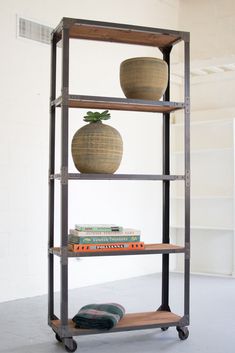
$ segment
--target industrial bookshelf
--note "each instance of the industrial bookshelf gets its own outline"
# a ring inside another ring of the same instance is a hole
[[[57,340],[63,343],[67,352],[73,352],[78,348],[73,336],[154,328],[161,328],[163,332],[171,326],[176,326],[180,340],[184,340],[188,337],[189,313],[190,255],[190,127],[189,123],[190,115],[189,82],[189,33],[185,32],[146,27],[68,18],[63,18],[51,35],[51,82],[50,115],[49,175],[49,225],[48,248],[48,322],[55,334]],[[146,244],[143,250],[121,252],[73,253],[68,250],[68,180],[133,180],[158,181],[162,182],[163,192],[163,212],[162,217],[163,223],[162,244]],[[170,102],[170,79],[162,101],[154,101],[109,97],[74,95],[69,94],[69,46],[70,38],[150,46],[159,48],[163,54],[163,58],[168,64],[170,78],[170,55],[172,47],[180,41],[184,41],[184,102]],[[77,329],[68,317],[68,258],[73,257],[137,255],[142,256],[146,254],[162,254],[162,301],[158,309],[152,312],[127,313],[121,321],[112,329],[108,331]],[[163,121],[163,164],[162,175],[134,174],[91,174],[69,173],[68,166],[69,140],[68,141],[69,108],[89,108],[117,110],[140,111],[162,113]],[[170,218],[170,182],[183,182],[185,193],[185,206],[184,245],[178,246],[170,243]],[[170,175],[170,113],[179,109],[184,109],[184,157],[185,163],[183,175]],[[181,316],[171,312],[169,304],[169,255],[181,252],[184,256],[184,308],[184,312]],[[55,206],[55,183],[60,180],[61,205],[60,210],[61,226],[60,247],[55,247],[54,240]],[[54,314],[54,256],[60,256],[61,285],[60,296],[60,318]],[[56,112],[57,108],[61,109],[61,167],[60,174],[55,174],[55,124]],[[62,79],[61,96],[56,97],[56,77],[57,45],[61,40],[62,46]]]

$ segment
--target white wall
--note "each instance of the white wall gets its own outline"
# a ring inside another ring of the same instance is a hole
[[[191,34],[191,60],[214,58],[223,56],[234,55],[235,50],[234,31],[235,4],[233,0],[180,0],[179,24],[183,30],[189,30]]]
[[[191,195],[192,199],[191,216],[192,229],[191,233],[192,245],[191,270],[195,272],[200,272],[234,276],[234,190],[234,150],[233,119],[235,115],[234,91],[235,85],[235,71],[229,71],[229,65],[233,66],[235,62],[234,52],[235,48],[234,36],[235,32],[235,1],[206,0],[182,0],[180,4],[179,27],[191,32],[191,66],[192,70],[191,81],[192,122],[191,127],[191,156],[192,184]],[[176,124],[174,128],[176,145],[172,148],[177,152],[174,157],[177,167],[183,166],[182,153],[182,126]],[[183,226],[184,222],[183,215],[176,211],[171,223],[176,224],[176,241],[183,243]],[[183,203],[182,192],[179,188],[175,194],[177,199],[172,203],[176,210],[180,209],[179,204]],[[176,268],[183,271],[183,261],[179,261]],[[176,122],[181,121],[177,117]]]
[[[0,162],[0,278],[1,287],[0,301],[4,301],[46,293],[47,287],[47,191],[49,107],[50,47],[36,42],[16,38],[16,14],[53,27],[57,25],[62,17],[73,17],[178,29],[178,1],[165,0],[121,0],[117,1],[101,0],[68,1],[56,0],[47,1],[17,0],[10,0],[0,4],[1,41],[2,46],[0,72],[1,81],[0,94],[1,99]],[[69,226],[73,227],[74,223],[106,223],[113,222],[127,226],[141,228],[144,242],[161,241],[161,184],[152,182],[93,182],[84,181],[70,183],[70,209]],[[118,71],[120,62],[125,58],[142,55],[156,55],[156,51],[150,48],[120,45],[78,41],[71,49],[73,56],[71,60],[71,93],[123,96],[119,86]],[[124,156],[119,172],[142,173],[161,173],[161,115],[125,112],[113,112],[110,124],[119,130],[124,140]],[[160,270],[160,256],[132,257],[95,258],[70,261],[70,288],[80,286],[150,273]],[[83,110],[73,110],[71,114],[71,136],[82,124]],[[56,284],[58,289],[58,272]],[[57,268],[60,262],[56,259]],[[71,170],[75,171],[71,162]]]
[[[196,0],[182,0],[180,3],[179,20],[179,25],[181,29],[190,31],[191,37],[191,67],[198,69],[212,65],[221,65],[231,63],[235,63],[235,40],[234,42],[235,29],[234,25],[235,21],[235,4],[234,0]],[[235,73],[227,72],[207,75],[199,78],[193,77],[191,81],[192,87],[191,93],[192,105],[192,110],[219,109],[221,108],[226,109],[235,105],[234,100]]]

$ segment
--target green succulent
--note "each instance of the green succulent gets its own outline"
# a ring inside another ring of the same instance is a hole
[[[106,110],[101,113],[100,112],[96,112],[88,111],[86,116],[85,115],[83,120],[87,122],[98,122],[102,120],[106,120],[110,119],[110,114],[108,110]]]

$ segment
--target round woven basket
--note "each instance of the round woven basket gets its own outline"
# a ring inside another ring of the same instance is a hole
[[[151,57],[138,57],[128,59],[122,62],[120,66],[120,82],[123,92],[127,98],[139,99],[154,100],[159,100],[163,95],[167,87],[168,79],[168,67],[167,63],[163,60],[157,58]]]
[[[86,125],[79,129],[75,134],[72,140],[72,155],[75,166],[82,173],[114,173],[118,168],[121,162],[123,151],[123,142],[120,133],[114,128],[99,121],[100,122],[93,122]]]

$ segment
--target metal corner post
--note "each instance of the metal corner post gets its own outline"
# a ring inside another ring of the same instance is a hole
[[[184,284],[184,313],[189,325],[190,299],[190,236],[190,38],[188,32],[184,44],[184,78],[185,84],[184,88],[185,100],[184,123],[184,137],[185,159],[185,252],[184,271],[185,275]]]
[[[170,225],[170,180],[163,180],[163,189],[162,193],[163,201],[163,211],[162,218],[163,216],[162,231],[162,243],[169,243],[170,241],[169,233]],[[162,167],[164,175],[170,175],[170,113],[163,113],[163,144]],[[169,254],[163,254],[162,257],[162,301],[160,309],[166,311],[170,311],[169,304]],[[163,98],[164,101],[170,101],[170,53],[173,47],[169,46],[163,50],[163,60],[167,63],[168,67],[168,85]]]
[[[68,241],[67,237],[68,231],[68,126],[69,128],[68,119],[68,102],[69,80],[69,28],[62,28],[62,83],[61,94],[62,98],[61,113],[62,113],[61,118],[61,211],[61,230],[61,259],[60,268],[61,266],[60,297],[61,298],[60,305],[61,327],[65,331],[68,324]]]
[[[54,188],[54,179],[49,177],[55,173],[55,109],[55,105],[52,105],[51,102],[55,99],[56,91],[56,56],[57,52],[56,39],[54,34],[52,34],[51,41],[51,70],[50,91],[50,110],[49,143],[49,176],[48,184],[49,182],[48,198],[48,323],[55,318],[54,311],[54,258],[53,254],[49,253],[49,249],[54,246]]]

